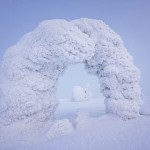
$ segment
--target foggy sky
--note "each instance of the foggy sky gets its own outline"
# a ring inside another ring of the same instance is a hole
[[[150,32],[150,10],[149,8],[150,4],[150,0],[99,0],[0,0],[0,60],[4,52],[8,47],[16,43],[24,34],[33,30],[42,20],[53,19],[64,19],[69,20],[86,17],[87,18],[101,19],[107,24],[116,32],[121,36],[124,41],[125,45],[129,52],[134,58],[134,62],[140,69],[142,73],[141,80],[141,84],[143,91],[144,95],[150,96]],[[69,97],[71,93],[69,92],[67,96],[67,91],[71,91],[74,84],[82,83],[87,81],[92,84],[92,90],[97,97],[99,86],[96,77],[89,77],[85,72],[82,65],[77,66],[71,66],[60,80],[60,84],[58,88],[58,97],[62,97],[64,96]],[[72,71],[73,75],[69,77]],[[74,82],[74,80],[78,82]]]

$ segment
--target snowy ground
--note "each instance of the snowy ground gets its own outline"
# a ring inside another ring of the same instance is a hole
[[[59,119],[70,118],[70,119],[76,116],[75,115],[75,114],[80,111],[89,112],[92,116],[96,117],[97,116],[103,115],[105,113],[104,98],[99,98],[101,99],[94,99],[87,101],[75,102],[70,100],[64,99],[60,99],[59,104],[59,105],[56,112],[55,113],[56,118]]]
[[[0,150],[150,150],[150,116],[145,116],[141,115],[139,118],[126,121],[124,121],[117,117],[112,115],[108,115],[104,114],[104,108],[103,101],[95,99],[90,101],[80,102],[73,102],[66,100],[67,101],[61,100],[60,104],[56,113],[56,119],[60,119],[69,118],[73,126],[73,130],[69,134],[69,132],[63,135],[48,139],[48,137],[41,134],[40,140],[37,134],[37,140],[35,140],[28,142],[23,141],[15,135],[15,131],[8,136],[9,141],[4,142],[8,144],[4,146],[2,142],[1,145]],[[10,129],[11,131],[11,127],[7,127],[6,129],[8,133]],[[18,126],[18,131],[20,125],[19,123],[14,126]],[[20,128],[24,128],[23,124]],[[36,123],[35,126],[39,126]],[[33,130],[30,134],[32,135]]]
[[[77,130],[73,133],[69,135],[57,138],[49,141],[41,142],[37,144],[28,146],[26,147],[21,147],[15,149],[18,150],[27,150],[25,149],[32,150],[150,150],[150,117],[145,117],[143,116],[133,120],[127,121],[123,121],[113,116],[112,116],[107,115],[103,116],[98,119],[91,119],[85,120],[80,124],[78,125]]]

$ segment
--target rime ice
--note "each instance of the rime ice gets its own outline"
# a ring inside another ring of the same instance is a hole
[[[87,71],[88,72],[95,75],[99,78],[101,90],[105,97],[106,111],[117,115],[125,119],[135,118],[138,116],[141,103],[141,89],[139,85],[140,73],[139,69],[133,64],[133,59],[127,51],[119,35],[118,35],[113,31],[103,22],[99,20],[87,19],[78,19],[70,22],[63,20],[50,20],[44,21],[33,31],[23,36],[16,45],[8,48],[1,63],[0,74],[0,89],[1,97],[0,120],[0,124],[10,124],[13,122],[34,116],[37,121],[44,121],[51,120],[58,104],[55,94],[56,92],[58,79],[69,64],[78,63],[84,63]]]
[[[84,87],[78,86],[74,86],[73,89],[73,101],[77,102],[80,101],[85,101],[93,99],[92,98],[92,94],[90,90],[90,86],[88,85]]]

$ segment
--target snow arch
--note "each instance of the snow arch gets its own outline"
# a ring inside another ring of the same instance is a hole
[[[55,96],[58,79],[63,73],[68,64],[83,62],[87,71],[90,73],[94,74],[99,78],[103,93],[106,99],[105,98],[106,111],[117,115],[125,119],[138,117],[141,100],[141,90],[139,84],[140,73],[138,69],[134,66],[132,58],[128,53],[120,37],[103,22],[99,20],[87,19],[78,19],[70,22],[63,20],[49,20],[41,22],[35,30],[23,36],[16,45],[8,48],[1,62],[0,79],[1,110],[0,114],[1,122],[6,124],[29,117],[34,115],[36,119],[42,121],[51,119],[58,104]]]

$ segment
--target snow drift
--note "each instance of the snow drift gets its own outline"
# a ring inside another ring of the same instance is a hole
[[[46,20],[39,24],[36,29],[22,37],[17,44],[7,49],[2,60],[0,70],[0,90],[1,96],[0,121],[0,125],[5,125],[34,116],[35,120],[43,122],[53,119],[53,115],[57,107],[58,103],[55,95],[57,87],[57,82],[60,76],[61,76],[68,65],[74,63],[84,63],[87,71],[88,72],[95,75],[99,78],[101,89],[105,97],[106,112],[115,114],[125,119],[134,118],[138,116],[141,103],[141,89],[139,85],[140,73],[139,69],[133,64],[133,59],[127,51],[119,35],[110,29],[103,21],[91,19],[78,19],[69,22],[65,20]]]

